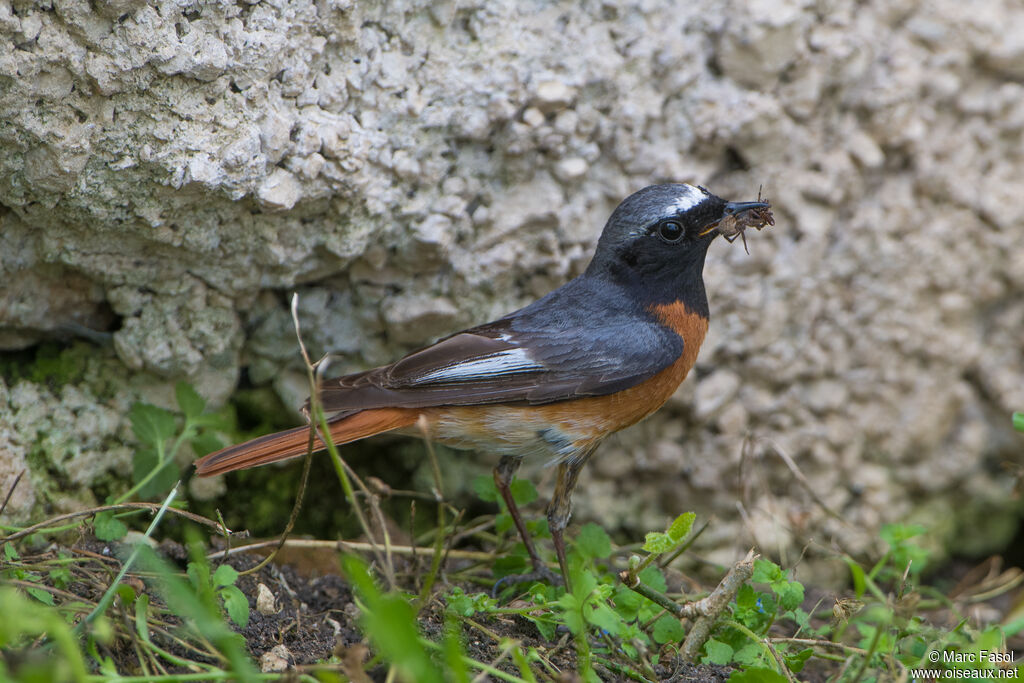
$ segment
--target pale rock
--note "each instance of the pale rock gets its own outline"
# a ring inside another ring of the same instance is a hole
[[[412,227],[411,236],[416,248],[416,257],[431,263],[436,263],[448,253],[454,240],[452,219],[447,216],[433,212],[423,220],[417,223]]]
[[[586,175],[589,165],[585,160],[578,157],[571,157],[558,161],[554,168],[554,175],[560,180],[564,182],[570,182],[578,180]]]
[[[531,127],[536,128],[545,123],[545,117],[539,108],[531,107],[525,110],[522,115],[522,121]]]
[[[221,180],[224,175],[220,165],[213,160],[208,154],[202,153],[194,155],[189,161],[186,176],[186,181],[199,183],[210,186],[217,185]]]
[[[741,384],[741,378],[736,374],[727,370],[719,370],[706,377],[702,378],[696,385],[695,403],[695,412],[698,419],[702,421],[709,419],[727,403],[734,398]]]
[[[325,165],[326,161],[323,156],[315,152],[305,158],[296,162],[295,167],[304,179],[309,180],[315,179],[321,172]]]
[[[399,176],[406,179],[410,179],[418,177],[421,172],[420,164],[407,150],[400,150],[395,152],[392,158],[392,167]]]
[[[866,168],[873,169],[877,169],[884,163],[885,157],[883,152],[876,142],[872,138],[862,131],[857,131],[847,138],[847,146],[851,154],[857,162]]]
[[[272,615],[278,613],[281,607],[273,593],[264,583],[260,582],[257,587],[256,608],[259,613],[265,615]]]
[[[825,413],[829,411],[841,410],[847,404],[849,393],[844,382],[832,379],[822,379],[813,383],[808,389],[806,395],[807,406],[813,411]]]
[[[260,668],[262,673],[280,673],[288,670],[293,660],[293,656],[285,645],[276,645],[270,650],[264,653],[260,658]]]
[[[278,168],[262,183],[257,191],[257,197],[262,205],[272,210],[285,210],[290,209],[298,202],[302,195],[302,186],[294,174],[282,168]]]
[[[559,110],[569,105],[576,95],[576,90],[561,80],[546,80],[537,84],[534,93],[534,105],[543,112],[550,112]]]
[[[31,148],[24,156],[24,173],[27,180],[37,187],[55,192],[67,192],[76,186],[79,176],[84,169],[89,159],[88,154],[78,153],[62,153],[47,145],[41,145]]]
[[[733,402],[723,407],[716,417],[716,424],[722,433],[732,435],[742,435],[746,430],[749,423],[749,417],[747,412],[743,405],[737,402]]]
[[[453,330],[459,314],[458,308],[447,298],[418,294],[404,294],[389,299],[383,303],[382,312],[389,339],[399,343],[409,343],[422,344],[426,340]]]
[[[291,116],[276,112],[270,112],[263,121],[260,134],[263,152],[271,163],[275,163],[283,158],[291,143],[290,135],[294,120]]]

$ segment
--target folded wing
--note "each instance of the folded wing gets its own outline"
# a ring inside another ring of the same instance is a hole
[[[324,409],[330,413],[385,407],[420,407],[518,402],[539,404],[618,392],[640,383],[674,363],[682,353],[684,340],[649,314],[605,291],[593,291],[592,284],[576,280],[528,307],[492,323],[466,330],[413,353],[393,364],[324,382],[321,397]]]

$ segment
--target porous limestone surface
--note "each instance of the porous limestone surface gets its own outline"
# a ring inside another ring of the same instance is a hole
[[[965,3],[948,0],[633,2],[246,0],[240,2],[20,0],[0,4],[0,343],[8,351],[72,334],[113,346],[127,376],[155,378],[136,387],[189,379],[216,403],[226,398],[244,366],[252,382],[272,384],[292,400],[297,359],[287,297],[295,289],[311,352],[337,351],[336,372],[383,363],[444,333],[506,313],[581,272],[610,209],[628,193],[655,181],[694,181],[729,199],[772,198],[777,226],[750,237],[750,255],[738,244],[714,244],[705,270],[713,321],[695,372],[664,411],[605,445],[582,479],[577,516],[642,531],[659,526],[688,508],[718,518],[702,542],[725,558],[755,542],[772,554],[867,550],[885,520],[924,518],[951,536],[950,507],[976,526],[960,550],[995,548],[1012,530],[1011,478],[1002,464],[1021,461],[1021,441],[1009,429],[1009,411],[1024,408],[1024,144],[1024,7],[1011,0]],[[23,382],[0,393],[0,485],[37,445],[37,421],[92,408],[77,403],[89,392],[26,386]],[[103,439],[86,439],[70,451],[69,478],[84,488],[104,474]],[[101,410],[86,431],[115,436],[124,425]]]

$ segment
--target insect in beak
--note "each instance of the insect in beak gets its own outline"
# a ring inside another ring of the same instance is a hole
[[[774,225],[774,219],[771,209],[771,202],[766,198],[762,200],[759,189],[758,200],[751,202],[730,202],[726,204],[723,217],[700,233],[701,237],[716,229],[730,244],[738,237],[742,238],[745,251],[749,254],[745,233],[746,229],[750,227],[760,230],[767,225]]]

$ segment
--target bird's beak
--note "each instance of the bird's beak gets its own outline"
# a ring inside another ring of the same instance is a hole
[[[771,206],[769,201],[728,202],[724,207],[722,217],[700,233],[701,237],[713,232],[721,235],[730,240],[747,227],[755,227],[759,229],[767,224],[775,224],[770,210]]]
[[[748,202],[728,202],[724,209],[724,215],[735,215],[754,209],[759,209],[770,208],[770,203],[763,201],[752,201]]]

